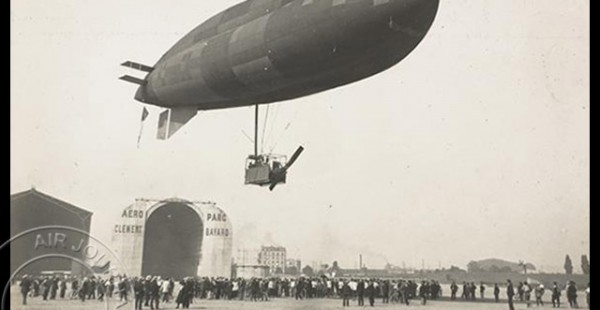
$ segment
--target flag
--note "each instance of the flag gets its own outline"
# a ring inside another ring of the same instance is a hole
[[[137,144],[137,148],[139,148],[139,146],[142,134],[144,122],[146,118],[147,118],[149,114],[148,110],[144,107],[142,112],[141,121],[140,131],[138,135]]]
[[[148,117],[149,113],[147,109],[146,108],[145,106],[143,109],[141,120],[142,122],[145,121],[146,118]]]

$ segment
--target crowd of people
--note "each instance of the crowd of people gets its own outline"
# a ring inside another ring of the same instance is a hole
[[[367,298],[370,306],[374,306],[377,298],[383,303],[398,303],[408,305],[413,300],[425,305],[429,299],[436,300],[442,296],[442,287],[438,281],[420,281],[397,279],[349,279],[318,277],[278,278],[230,278],[189,277],[178,280],[170,278],[163,279],[159,276],[131,277],[121,276],[99,277],[23,276],[19,284],[23,298],[22,303],[27,305],[27,298],[41,297],[44,301],[62,299],[103,301],[107,299],[116,300],[122,304],[134,302],[136,310],[146,308],[159,309],[161,303],[175,303],[177,308],[187,309],[196,300],[248,300],[252,302],[267,301],[271,298],[292,298],[296,300],[319,298],[341,298],[343,306],[350,306],[350,300],[356,301],[358,306],[364,306]],[[514,309],[513,300],[515,296],[530,308],[533,295],[537,306],[544,306],[542,298],[546,290],[542,284],[534,285],[527,282],[521,282],[515,287],[509,279],[506,285],[506,295],[510,310]],[[463,282],[461,299],[474,301],[479,290],[479,298],[484,299],[487,286],[482,283],[478,286],[474,283]],[[571,308],[578,308],[577,295],[578,287],[571,280],[565,287],[567,300]],[[560,307],[561,288],[555,281],[550,291],[553,307]],[[453,281],[450,287],[450,300],[457,300],[459,286]],[[493,291],[495,303],[500,301],[500,289],[498,284],[494,284]],[[589,309],[589,282],[586,291],[586,301]]]

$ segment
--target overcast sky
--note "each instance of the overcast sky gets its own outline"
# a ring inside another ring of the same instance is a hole
[[[254,148],[242,132],[253,133],[253,108],[202,112],[168,141],[155,141],[158,108],[150,106],[139,150],[136,145],[142,104],[133,100],[136,86],[116,79],[122,74],[141,75],[118,64],[128,59],[152,66],[171,45],[204,20],[239,1],[235,0],[170,1],[12,0],[11,15],[11,194],[34,187],[41,191],[94,212],[91,233],[107,241],[122,209],[138,198],[179,198],[215,202],[227,212],[234,225],[234,249],[271,244],[287,246],[288,256],[301,258],[305,264],[338,260],[342,267],[356,267],[361,252],[368,267],[381,268],[386,263],[419,267],[423,258],[427,267],[466,265],[471,259],[498,258],[529,261],[547,271],[561,271],[565,254],[570,254],[578,271],[580,254],[589,254],[589,0],[453,0],[441,1],[437,18],[425,39],[406,59],[391,69],[366,80],[319,94],[271,105],[264,137],[266,150],[290,155],[300,144],[306,149],[288,174],[288,184],[273,191],[244,185],[244,161]]]

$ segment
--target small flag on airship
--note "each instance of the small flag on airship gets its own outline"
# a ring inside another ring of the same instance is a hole
[[[147,109],[146,108],[145,106],[143,109],[141,120],[142,122],[145,121],[146,118],[148,117],[149,113]]]

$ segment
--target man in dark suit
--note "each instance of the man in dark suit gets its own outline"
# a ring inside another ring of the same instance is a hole
[[[351,290],[349,286],[348,280],[345,280],[343,284],[342,291],[343,307],[349,306],[349,301],[351,293]]]
[[[144,299],[145,293],[144,289],[145,285],[143,278],[141,279],[134,279],[134,291],[135,309],[137,310],[141,310]],[[121,284],[125,281],[120,281]]]
[[[455,300],[456,299],[456,295],[458,288],[458,286],[457,286],[455,281],[453,281],[450,287],[451,291],[451,300]]]
[[[376,292],[375,283],[372,279],[369,283],[369,284],[366,289],[367,296],[369,297],[370,306],[374,307]]]
[[[500,290],[498,285],[497,282],[494,286],[494,294],[495,302],[499,302],[499,298]]]
[[[560,306],[560,302],[561,290],[558,285],[557,282],[553,282],[552,293],[551,299],[552,299],[553,308],[559,308]]]
[[[22,302],[23,306],[27,304],[27,296],[29,292],[31,284],[31,281],[27,275],[24,275],[22,281],[21,279],[20,285],[21,293],[23,297]]]
[[[511,279],[507,280],[507,294],[508,300],[509,310],[514,310],[513,299],[513,297],[515,294],[513,286],[511,280],[509,280]]]
[[[365,288],[365,284],[363,280],[360,280],[357,285],[358,307],[359,306],[364,306],[364,300]]]
[[[571,308],[578,308],[577,297],[577,289],[576,285],[574,281],[570,281],[567,287],[567,298]]]

